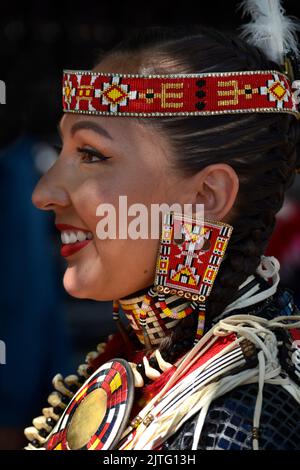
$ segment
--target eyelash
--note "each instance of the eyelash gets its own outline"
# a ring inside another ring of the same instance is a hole
[[[92,149],[86,148],[82,148],[78,147],[77,150],[82,156],[88,156],[88,158],[96,157],[97,160],[95,161],[87,161],[81,160],[85,163],[89,163],[87,164],[102,162],[109,160],[110,157],[106,157],[102,154]]]
[[[79,147],[76,148],[77,152],[81,154],[83,163],[85,163],[89,164],[102,162],[106,161],[110,159],[110,157],[107,157],[102,154],[101,153],[89,148]],[[59,154],[62,150],[62,146],[58,145],[54,145],[54,147]],[[87,157],[87,160],[92,158],[93,157],[94,157],[98,160],[92,161],[87,161],[83,159]]]

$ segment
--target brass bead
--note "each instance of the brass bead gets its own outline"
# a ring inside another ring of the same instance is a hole
[[[259,439],[261,435],[260,430],[260,429],[255,427],[253,428],[252,429],[252,439],[256,439],[257,440]]]
[[[131,427],[136,428],[143,422],[142,418],[139,416],[137,416],[130,424]]]
[[[146,416],[143,421],[143,424],[145,424],[145,426],[149,426],[154,419],[154,416],[151,414],[150,414]]]

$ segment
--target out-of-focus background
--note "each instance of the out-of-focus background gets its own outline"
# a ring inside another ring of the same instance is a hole
[[[0,449],[19,449],[24,445],[23,428],[29,425],[32,418],[39,415],[51,386],[51,378],[58,372],[65,374],[72,373],[88,351],[114,331],[111,313],[111,304],[74,299],[67,295],[62,286],[64,262],[59,253],[59,235],[53,227],[53,216],[38,211],[31,205],[31,194],[36,182],[58,156],[52,144],[57,141],[56,128],[61,115],[61,74],[63,68],[88,69],[92,67],[100,52],[109,48],[124,37],[134,28],[152,25],[199,23],[226,30],[236,29],[241,23],[240,13],[235,10],[239,2],[230,0],[210,2],[104,1],[77,2],[68,0],[62,2],[29,0],[22,2],[2,0],[0,8],[0,79],[6,82],[6,105],[0,105],[0,214],[2,223],[0,233],[1,260],[0,281],[0,339],[6,343],[6,364],[0,364]],[[298,283],[300,272],[300,176],[287,196],[286,204],[278,217],[278,225],[269,249],[282,262],[282,281],[294,291],[300,301],[300,290]],[[285,6],[288,14],[300,17],[300,0],[285,0]]]

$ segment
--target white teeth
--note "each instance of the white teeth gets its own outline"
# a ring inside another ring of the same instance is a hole
[[[76,231],[62,231],[61,234],[61,240],[63,244],[72,244],[78,242],[82,242],[86,240],[90,240],[94,237],[93,236],[91,232]]]
[[[86,234],[82,231],[78,231],[77,233],[77,237],[78,241],[84,241],[86,238]]]
[[[71,232],[69,235],[69,243],[75,243],[77,241],[77,237],[75,233]]]
[[[68,237],[66,233],[67,232],[61,232],[61,242],[64,244],[68,243]]]
[[[69,234],[66,232],[65,233],[65,244],[69,244],[70,242]]]

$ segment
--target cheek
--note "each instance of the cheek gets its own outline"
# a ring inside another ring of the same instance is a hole
[[[154,280],[154,276],[158,247],[156,240],[130,240],[132,239],[122,240],[117,239],[102,243],[104,244],[100,247],[101,253],[99,257],[102,261],[98,265],[97,284],[98,288],[97,290],[98,300],[110,300],[114,298],[121,298],[152,284]]]
[[[129,238],[125,240],[103,240],[95,239],[95,243],[87,248],[76,261],[70,263],[64,277],[64,286],[71,296],[82,298],[88,298],[96,300],[105,301],[121,298],[152,284],[154,280],[154,275],[158,249],[158,240],[133,240]]]
[[[157,239],[133,239],[128,236],[128,224],[134,217],[129,217],[127,211],[131,204],[142,203],[148,210],[148,214],[151,214],[150,207],[151,203],[169,202],[167,196],[170,181],[157,171],[148,172],[144,177],[138,176],[138,168],[130,172],[129,170],[120,175],[111,175],[105,178],[99,177],[89,178],[76,188],[72,196],[73,207],[85,226],[92,231],[94,238],[90,247],[81,252],[73,266],[70,264],[64,280],[65,287],[72,296],[92,298],[96,300],[109,300],[122,297],[153,283],[159,242]],[[115,211],[114,226],[117,238],[102,240],[97,236],[96,229],[103,216],[97,215],[97,208],[103,204],[111,204]],[[126,212],[121,212],[125,217],[123,225],[127,239],[118,239],[120,210],[119,203],[119,196],[126,196]],[[148,223],[150,228],[150,219]]]
[[[103,184],[101,180],[93,179],[88,179],[78,187],[72,196],[72,200],[73,206],[76,212],[89,229],[95,234],[96,225],[99,218],[97,216],[97,209],[101,204],[108,203],[115,205],[116,201],[116,195],[114,192],[112,187],[107,184]]]
[[[108,205],[113,210],[115,210],[117,222],[119,220],[118,213],[129,208],[132,204],[139,203],[150,209],[151,202],[165,202],[165,186],[162,182],[163,178],[159,175],[155,174],[154,170],[152,174],[147,174],[142,177],[137,169],[131,171],[127,171],[120,175],[110,175],[107,177],[90,178],[84,181],[81,185],[77,186],[72,195],[72,202],[76,211],[79,216],[92,232],[95,232],[96,226],[99,219],[97,215],[97,208],[102,205]]]

